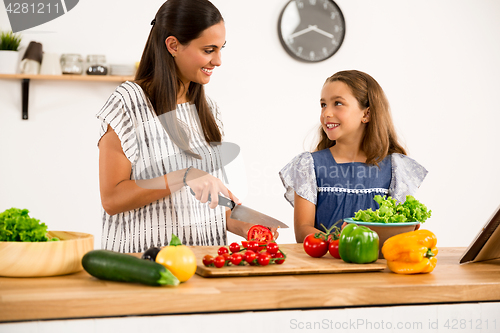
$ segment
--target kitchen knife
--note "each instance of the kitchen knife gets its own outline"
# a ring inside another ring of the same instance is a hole
[[[221,206],[227,207],[231,209],[231,213],[230,217],[233,219],[257,225],[260,225],[271,228],[288,228],[288,226],[282,222],[278,220],[245,206],[235,204],[235,202],[230,199],[220,195],[218,197],[218,205]],[[211,201],[210,194],[207,202]],[[191,192],[194,196],[195,194],[191,188]]]

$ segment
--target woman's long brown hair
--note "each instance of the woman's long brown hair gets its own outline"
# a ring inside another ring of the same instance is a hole
[[[327,79],[325,84],[336,81],[344,82],[347,85],[358,102],[361,109],[365,109],[369,107],[370,116],[370,120],[366,125],[365,132],[361,144],[361,148],[367,157],[366,163],[378,165],[386,156],[394,153],[398,153],[406,155],[406,150],[399,144],[396,132],[392,120],[389,103],[383,90],[376,80],[364,72],[353,70],[338,72]],[[335,145],[335,141],[329,139],[320,125],[320,139],[316,149],[317,151],[329,148]]]
[[[216,7],[208,0],[168,0],[159,9],[152,23],[152,28],[145,46],[138,69],[136,73],[135,80],[143,89],[158,117],[163,114],[167,121],[162,123],[173,142],[185,152],[197,158],[202,157],[192,152],[189,146],[189,137],[184,127],[178,120],[176,115],[177,99],[177,93],[183,84],[178,76],[177,67],[172,56],[167,50],[165,40],[170,36],[175,36],[182,45],[186,45],[194,39],[198,38],[205,29],[223,21],[222,16]],[[187,91],[187,98],[195,104],[206,141],[210,143],[219,143],[223,139],[207,101],[203,85],[191,81]]]

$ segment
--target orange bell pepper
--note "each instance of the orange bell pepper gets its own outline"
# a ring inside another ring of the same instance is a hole
[[[436,248],[437,240],[436,236],[428,230],[418,230],[396,235],[386,240],[382,248],[382,253],[387,261],[388,268],[395,273],[404,274],[429,273],[433,271],[437,263],[437,257],[438,249]]]

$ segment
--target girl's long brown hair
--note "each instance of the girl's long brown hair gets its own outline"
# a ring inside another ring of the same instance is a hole
[[[189,146],[189,137],[184,127],[178,120],[176,115],[177,99],[177,94],[182,85],[181,81],[178,76],[177,67],[172,56],[167,50],[165,40],[170,36],[176,37],[182,45],[186,45],[194,39],[198,38],[205,29],[223,21],[222,16],[217,8],[208,0],[168,0],[159,9],[152,23],[152,28],[145,46],[138,69],[136,73],[135,80],[143,89],[158,117],[165,114],[167,121],[162,123],[173,142],[185,152],[197,158],[202,157],[192,152]],[[191,81],[187,91],[187,98],[195,104],[206,141],[210,143],[216,143],[221,142],[222,136],[207,102],[203,85]]]
[[[361,109],[365,109],[369,107],[370,117],[370,121],[366,124],[365,131],[361,144],[361,148],[367,157],[366,163],[378,165],[386,156],[394,153],[398,153],[406,155],[405,149],[399,144],[396,132],[392,120],[389,103],[383,90],[376,80],[369,75],[363,72],[355,70],[338,72],[327,79],[325,84],[336,81],[340,81],[346,84],[350,89],[353,95],[357,100]],[[317,151],[329,148],[335,145],[335,141],[329,139],[320,125],[320,139],[316,149]]]

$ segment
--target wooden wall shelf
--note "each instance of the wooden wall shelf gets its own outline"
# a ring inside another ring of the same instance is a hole
[[[28,117],[29,86],[30,80],[48,80],[71,81],[79,81],[102,82],[121,82],[130,81],[134,80],[134,76],[93,75],[39,75],[17,74],[0,74],[0,79],[15,79],[22,80],[22,119],[27,121]]]

